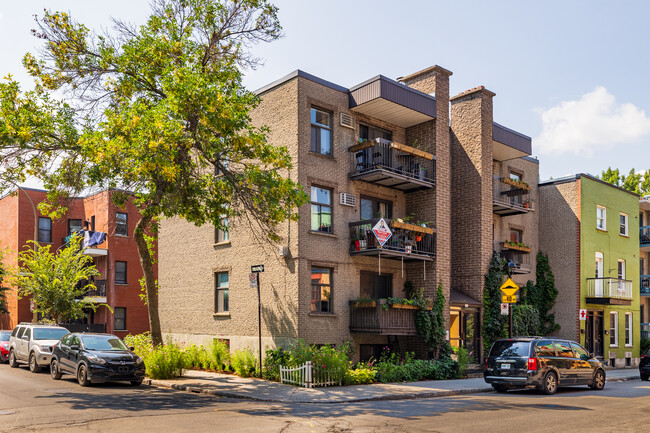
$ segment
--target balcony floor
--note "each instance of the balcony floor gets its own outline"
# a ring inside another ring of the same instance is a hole
[[[387,169],[381,167],[377,167],[350,174],[350,180],[359,180],[375,184],[386,187],[400,190],[406,192],[422,189],[429,189],[434,187],[434,183],[425,179],[420,179]]]
[[[586,297],[586,304],[607,305],[620,305],[627,306],[631,305],[632,299],[626,299],[607,297]]]

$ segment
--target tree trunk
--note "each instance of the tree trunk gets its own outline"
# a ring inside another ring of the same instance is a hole
[[[151,223],[152,217],[143,216],[136,225],[134,231],[134,238],[136,243],[142,269],[144,276],[150,327],[152,342],[154,346],[163,344],[159,314],[158,307],[158,295],[152,259],[151,258],[144,235],[144,229]]]

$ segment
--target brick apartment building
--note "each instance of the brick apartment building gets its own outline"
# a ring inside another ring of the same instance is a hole
[[[115,191],[106,190],[81,198],[72,198],[67,214],[58,220],[54,220],[41,214],[36,206],[47,197],[45,191],[22,187],[17,193],[0,198],[0,248],[8,249],[7,264],[16,266],[17,252],[32,247],[27,243],[36,236],[41,246],[50,245],[53,251],[63,246],[68,235],[78,231],[103,232],[106,236],[102,243],[84,248],[84,252],[92,257],[97,268],[101,273],[94,282],[97,289],[88,293],[86,298],[95,302],[110,305],[112,313],[103,305],[94,312],[88,310],[88,317],[78,323],[92,325],[89,329],[113,333],[121,337],[149,330],[147,306],[139,298],[142,273],[132,230],[139,217],[139,212],[130,200],[123,208],[117,207],[110,198]],[[15,297],[15,287],[7,297],[10,315],[0,315],[0,329],[12,329],[18,322],[31,322],[33,317],[30,299]],[[35,212],[37,220],[35,225]]]
[[[293,159],[292,179],[301,182],[312,202],[299,210],[300,220],[282,224],[283,241],[279,246],[260,245],[242,221],[231,221],[228,232],[217,232],[210,226],[197,227],[180,219],[163,220],[159,239],[160,281],[160,313],[163,333],[179,341],[207,343],[214,338],[229,339],[232,349],[257,346],[257,293],[249,284],[250,265],[265,264],[265,272],[261,274],[263,346],[283,345],[300,337],[313,344],[338,343],[348,339],[353,341],[358,357],[367,358],[388,344],[402,350],[423,352],[410,309],[382,308],[381,298],[405,296],[405,282],[433,297],[439,282],[443,282],[451,344],[480,348],[480,314],[483,283],[491,255],[495,250],[516,263],[515,280],[523,284],[534,275],[538,222],[534,208],[537,198],[538,163],[531,155],[531,139],[493,122],[493,94],[482,86],[449,98],[450,70],[435,66],[396,80],[379,75],[349,89],[298,70],[256,91],[263,101],[252,113],[254,124],[270,126],[269,141],[286,146]],[[372,229],[383,217],[393,234],[381,249]],[[376,302],[353,302],[372,297]]]
[[[641,338],[650,339],[650,245],[650,196],[645,196],[640,199],[639,204],[640,256],[640,306]]]
[[[540,206],[540,248],[548,254],[559,294],[554,309],[556,321],[561,327],[557,333],[562,337],[580,342],[590,352],[611,366],[638,365],[640,346],[640,325],[641,317],[639,279],[639,237],[639,196],[586,174],[578,174],[569,177],[540,182],[539,186]],[[581,309],[586,315],[579,318]]]

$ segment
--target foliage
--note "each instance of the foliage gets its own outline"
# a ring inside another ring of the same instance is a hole
[[[362,363],[358,363],[356,367],[347,369],[347,370],[343,379],[343,385],[350,385],[369,384],[374,382],[376,378],[376,372],[372,365],[373,364]]]
[[[251,375],[255,375],[258,362],[257,358],[251,349],[241,349],[234,352],[231,357],[231,364],[236,374],[242,377],[250,377]]]
[[[616,186],[620,186],[621,178],[620,172],[618,168],[614,170],[613,171],[611,167],[608,167],[608,169],[604,171],[602,171],[600,178],[604,181],[611,184]]]
[[[184,348],[183,353],[183,366],[185,369],[208,370],[212,368],[212,363],[207,350],[202,346],[197,346],[193,344],[188,347]]]
[[[444,311],[446,302],[444,295],[442,281],[439,282],[435,301],[432,304],[431,311],[424,308],[431,303],[430,300],[423,300],[421,296],[417,298],[422,306],[420,310],[416,311],[414,318],[417,334],[422,337],[429,348],[433,351],[436,358],[448,356],[451,352],[451,348],[446,340],[446,333],[444,319]]]
[[[646,338],[644,338],[640,340],[640,353],[643,354],[644,354],[647,349],[650,348],[650,339]]]
[[[146,371],[146,375],[153,379],[170,379],[182,376],[185,365],[185,361],[183,353],[178,345],[173,343],[169,343],[162,345],[158,345],[153,348],[149,355],[143,358],[145,362]]]
[[[225,371],[229,365],[230,361],[230,348],[228,344],[224,341],[220,339],[214,339],[208,351],[209,355],[211,355],[211,368],[216,371]]]
[[[488,273],[485,277],[485,283],[483,291],[483,322],[482,333],[483,337],[484,353],[488,353],[489,350],[494,341],[505,336],[506,316],[501,315],[500,305],[501,301],[500,286],[502,285],[504,274],[504,261],[498,254],[494,253],[491,259],[489,266]]]
[[[608,169],[602,172],[600,178],[606,182],[643,196],[649,194],[650,194],[650,170],[646,170],[638,173],[632,168],[627,176],[621,175],[619,169],[612,170],[610,166]]]
[[[536,308],[532,305],[518,304],[512,304],[513,312],[512,310],[513,322],[513,336],[535,336],[540,334],[540,323],[539,314]]]
[[[456,356],[456,361],[458,365],[458,376],[461,378],[465,377],[467,369],[469,364],[472,360],[472,357],[468,349],[461,347],[454,347],[453,349]]]
[[[152,0],[152,15],[140,28],[115,20],[112,34],[98,35],[63,12],[45,11],[33,33],[44,42],[39,57],[27,53],[22,62],[35,81],[35,90],[24,92],[10,76],[0,87],[0,157],[3,169],[0,190],[12,183],[24,182],[29,175],[40,179],[48,190],[48,201],[41,206],[42,211],[56,217],[64,213],[63,199],[91,187],[109,187],[132,192],[142,218],[135,223],[134,236],[144,274],[153,344],[162,344],[158,310],[157,287],[145,234],[156,236],[159,217],[179,217],[197,225],[210,224],[221,228],[223,217],[241,217],[256,235],[277,241],[278,222],[297,219],[296,208],[309,201],[301,186],[286,177],[293,164],[286,147],[267,144],[267,127],[253,127],[249,113],[261,100],[242,86],[243,67],[256,65],[259,61],[250,54],[253,43],[270,42],[282,34],[276,7],[263,0]],[[113,198],[119,203],[126,200],[126,193]]]
[[[144,359],[145,359],[150,355],[153,350],[153,346],[150,332],[145,332],[140,334],[134,335],[130,334],[126,336],[123,340],[126,346],[134,348],[134,352]]]
[[[85,255],[81,247],[81,238],[75,235],[70,241],[67,247],[54,252],[50,252],[51,245],[40,246],[34,241],[29,241],[35,247],[19,253],[20,268],[13,276],[13,282],[18,288],[19,297],[31,297],[34,302],[36,311],[50,317],[57,323],[87,316],[83,309],[92,309],[94,312],[99,305],[108,305],[85,301],[84,296],[89,290],[96,289],[93,283],[89,281],[93,277],[100,274],[93,263],[92,257]]]
[[[407,299],[415,299],[418,295],[418,294],[413,283],[409,280],[406,280],[404,284],[404,292],[406,296]]]
[[[555,279],[549,263],[548,256],[540,250],[537,255],[536,277],[537,283],[536,282],[537,294],[532,304],[537,310],[539,314],[539,335],[548,335],[560,329],[560,325],[555,322],[555,315],[549,312],[554,306],[558,294],[558,290],[555,285]]]
[[[279,369],[280,365],[287,367],[297,367],[301,366],[308,361],[312,363],[314,374],[326,372],[331,376],[334,381],[343,381],[349,366],[350,348],[350,343],[346,342],[335,347],[330,345],[317,346],[308,344],[304,340],[300,339],[287,349],[280,347],[266,351],[266,355],[264,367],[264,377],[273,380],[279,380]]]
[[[6,299],[6,293],[9,289],[3,286],[3,281],[7,272],[6,266],[4,262],[4,251],[0,249],[0,314],[10,314],[7,308]]]
[[[413,353],[406,353],[404,357],[394,353],[390,353],[386,348],[379,361],[374,366],[377,372],[376,379],[381,382],[386,383],[425,380],[441,380],[458,378],[458,364],[449,357],[436,360],[428,360],[414,359]]]

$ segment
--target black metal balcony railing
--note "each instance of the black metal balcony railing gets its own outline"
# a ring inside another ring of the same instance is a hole
[[[525,213],[532,209],[532,205],[530,195],[530,187],[524,183],[511,180],[511,179],[498,176],[494,176],[493,181],[493,212],[503,216]]]
[[[650,226],[643,226],[641,227],[640,228],[640,246],[642,247],[646,247],[650,246]]]
[[[107,280],[94,280],[93,284],[95,285],[96,289],[89,289],[83,297],[106,297],[107,290]],[[77,288],[81,288],[89,283],[88,281],[81,281],[77,283]]]
[[[587,278],[587,292],[586,290],[587,303],[625,305],[630,305],[632,298],[632,281],[616,278],[606,277],[600,278]]]
[[[520,251],[509,249],[503,247],[504,243],[502,242],[494,242],[494,250],[503,258],[509,262],[513,262],[516,266],[512,271],[513,273],[518,274],[523,274],[530,273],[532,268],[531,263],[531,256],[530,252]]]
[[[650,337],[650,323],[641,323],[640,326],[640,335],[641,339],[649,339]]]
[[[351,240],[350,249],[350,255],[373,255],[384,254],[402,257],[434,258],[436,251],[436,240],[434,228],[422,227],[411,224],[389,219],[385,219],[393,234],[384,245],[380,245],[372,230],[380,219],[372,219],[349,223]]]
[[[640,282],[640,294],[643,296],[650,296],[650,275],[641,275]]]
[[[373,140],[369,140],[351,147],[351,165],[350,178],[354,180],[361,180],[392,188],[407,191],[422,188],[432,188],[435,183],[435,156],[415,148],[378,138]]]

